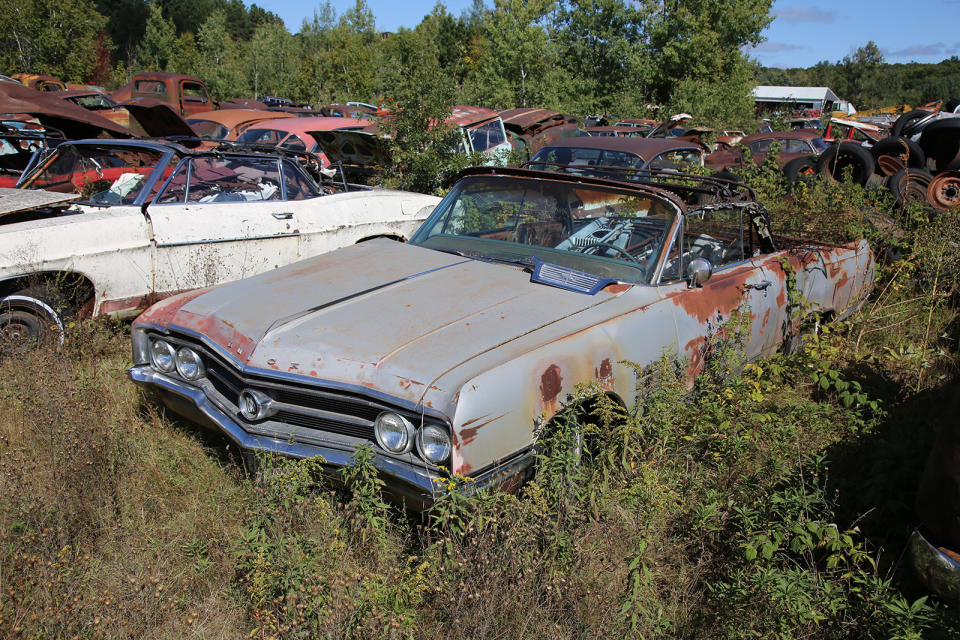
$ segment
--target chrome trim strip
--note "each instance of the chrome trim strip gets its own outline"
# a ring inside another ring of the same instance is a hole
[[[179,242],[163,243],[157,243],[156,247],[178,247],[182,246],[214,244],[220,243],[249,241],[253,240],[272,239],[292,237],[297,237],[301,234],[297,230],[296,232],[276,234],[267,234],[256,236],[195,240]]]

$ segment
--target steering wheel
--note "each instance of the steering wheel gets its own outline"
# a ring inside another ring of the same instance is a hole
[[[611,249],[619,253],[631,261],[637,264],[642,264],[638,259],[625,250],[611,243],[605,242],[593,242],[579,247],[580,252],[585,253],[587,250],[598,247]]]

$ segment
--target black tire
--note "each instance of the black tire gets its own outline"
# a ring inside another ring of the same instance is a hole
[[[911,200],[926,202],[927,189],[933,177],[930,172],[922,169],[912,169],[908,168],[900,171],[890,178],[887,186],[895,198],[898,204],[902,205]]]
[[[791,182],[807,181],[816,175],[816,158],[811,155],[795,158],[788,162],[783,168],[783,172],[787,180]]]
[[[715,173],[710,177],[740,183],[738,182],[742,182],[742,177],[728,170],[722,170]]]
[[[35,287],[17,291],[0,299],[0,353],[18,353],[37,344],[62,345],[64,338],[63,310],[65,306],[56,295],[41,287]]]
[[[907,158],[906,166],[914,168],[925,168],[926,160],[926,156],[919,144],[911,139],[900,136],[896,137],[891,136],[881,140],[871,148],[871,153],[876,161],[882,156],[887,155],[900,157],[906,154]]]
[[[916,133],[918,122],[932,115],[930,111],[918,109],[903,113],[895,122],[891,130],[891,137],[906,136]]]
[[[960,107],[960,99],[956,98],[948,100],[941,111],[953,113],[957,112],[957,108]]]
[[[937,172],[942,171],[960,155],[960,118],[946,118],[929,123],[924,129],[918,142],[928,158],[934,162],[934,168]]]
[[[874,173],[875,163],[872,155],[866,148],[856,143],[847,142],[831,145],[817,160],[816,169],[818,174],[835,179],[842,179],[846,172],[850,170],[853,181],[862,186],[866,184],[870,177]]]

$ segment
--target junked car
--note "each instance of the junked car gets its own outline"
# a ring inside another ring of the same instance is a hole
[[[330,188],[318,185],[291,154],[249,152],[245,150],[194,152],[172,142],[92,140],[62,143],[38,161],[21,183],[22,189],[0,190],[0,337],[14,343],[61,336],[64,311],[131,317],[159,298],[252,275],[352,243],[378,237],[407,240],[439,200],[434,196],[380,189],[329,194]]]
[[[703,165],[704,147],[690,141],[660,138],[637,138],[602,136],[582,136],[556,142],[541,149],[530,161],[530,166],[534,168],[562,167],[569,172],[595,176],[616,178],[625,176],[623,169],[658,169],[675,170],[689,166]],[[637,178],[641,174],[631,174]]]
[[[210,290],[170,298],[151,307],[134,322],[132,379],[158,394],[170,409],[224,434],[245,452],[267,450],[294,457],[320,457],[331,470],[345,466],[357,446],[369,446],[391,497],[413,509],[427,508],[437,498],[437,482],[455,473],[471,477],[473,488],[518,484],[532,473],[537,441],[582,383],[627,406],[636,399],[636,381],[631,362],[644,365],[667,353],[686,362],[691,377],[703,366],[709,338],[740,308],[752,319],[744,348],[749,359],[774,353],[794,329],[787,280],[822,314],[842,319],[859,307],[873,286],[874,260],[866,240],[840,246],[777,239],[770,230],[765,211],[746,188],[708,178],[660,172],[658,184],[516,168],[480,167],[465,171],[408,244],[372,240]],[[710,206],[687,206],[690,189],[712,193]]]

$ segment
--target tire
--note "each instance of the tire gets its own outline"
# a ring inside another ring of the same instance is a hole
[[[926,156],[919,144],[909,138],[892,136],[883,139],[871,148],[871,153],[875,160],[879,172],[887,176],[891,175],[904,168],[925,168]]]
[[[710,176],[712,178],[726,180],[739,183],[742,182],[742,177],[728,170],[722,170],[717,172]]]
[[[960,99],[956,98],[948,100],[941,111],[952,113],[956,113],[959,106],[960,108]]]
[[[907,168],[900,171],[891,177],[887,185],[899,205],[903,205],[907,202],[914,200],[926,202],[928,188],[933,177],[931,173],[922,169],[911,169]]]
[[[0,353],[20,353],[29,348],[40,344],[60,346],[64,342],[63,305],[59,298],[43,288],[36,287],[18,291],[0,299]]]
[[[933,114],[929,111],[918,109],[903,113],[895,122],[891,130],[891,137],[895,137],[911,135],[917,131],[917,123]]]
[[[783,172],[787,180],[791,182],[803,182],[807,181],[816,175],[816,161],[815,157],[811,155],[796,158],[788,162],[783,168]]]
[[[866,184],[870,177],[874,173],[875,165],[873,157],[866,148],[856,143],[843,142],[839,144],[834,143],[817,159],[816,169],[818,174],[835,179],[842,179],[847,171],[852,171],[851,175],[854,182],[862,186]]]
[[[942,171],[960,155],[960,118],[946,118],[929,123],[924,129],[918,142],[920,146],[926,154],[928,159],[933,160],[935,172]]]

